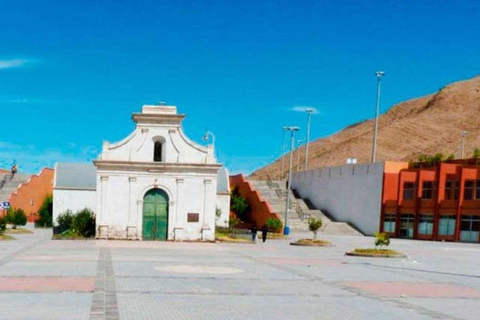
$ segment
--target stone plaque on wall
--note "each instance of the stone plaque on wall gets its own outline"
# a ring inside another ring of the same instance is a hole
[[[188,213],[187,217],[187,221],[190,222],[199,222],[199,213]]]

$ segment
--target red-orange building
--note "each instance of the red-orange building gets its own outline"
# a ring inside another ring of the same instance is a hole
[[[19,209],[20,208],[24,210],[27,216],[29,222],[35,222],[38,218],[38,211],[47,195],[52,194],[53,190],[53,186],[54,170],[51,168],[45,168],[37,175],[32,175],[28,181],[22,184],[8,197],[11,207]]]
[[[384,174],[380,231],[388,232],[391,236],[417,239],[474,242],[480,242],[480,167],[475,159],[468,159],[439,164],[432,168],[414,168],[405,163],[386,163]]]

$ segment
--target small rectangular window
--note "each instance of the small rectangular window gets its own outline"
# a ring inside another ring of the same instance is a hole
[[[422,185],[422,199],[433,199],[435,191],[435,182],[433,181],[424,181]]]
[[[454,215],[441,215],[439,221],[438,230],[438,234],[444,236],[452,236],[455,234],[456,218]]]
[[[405,182],[404,185],[403,195],[404,195],[403,199],[405,200],[409,200],[414,199],[415,195],[415,183],[411,182]]]
[[[386,232],[391,233],[395,233],[396,221],[396,215],[394,214],[385,214],[384,217],[383,231]]]
[[[448,200],[458,200],[459,194],[459,183],[458,181],[450,180],[445,182],[445,199]]]
[[[419,216],[418,225],[418,233],[424,235],[431,235],[433,232],[433,215],[431,214],[424,214]]]
[[[476,185],[475,196],[475,200],[480,200],[480,180],[476,180]]]
[[[460,232],[460,241],[471,242],[478,242],[479,240],[480,222],[480,216],[466,215],[461,217]]]
[[[475,182],[472,180],[466,180],[464,186],[464,200],[473,200],[474,196],[474,188]]]

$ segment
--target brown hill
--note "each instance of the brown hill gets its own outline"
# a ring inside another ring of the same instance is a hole
[[[461,133],[464,129],[468,132],[465,145],[465,153],[467,157],[472,155],[474,149],[480,146],[480,75],[469,80],[457,82],[444,87],[436,93],[397,104],[379,118],[379,128],[377,150],[377,161],[392,160],[408,161],[417,159],[420,154],[435,154],[440,152],[445,155],[454,154],[460,158]],[[347,158],[353,157],[358,159],[358,163],[368,163],[371,159],[374,121],[370,120],[351,125],[337,133],[328,137],[312,141],[309,148],[309,169],[345,164]],[[267,175],[279,178],[281,169],[281,158],[273,163],[254,172],[250,177],[260,179],[265,179]],[[300,149],[301,157],[301,170],[304,162],[305,150],[303,145]],[[285,172],[287,169],[288,155],[285,159]],[[296,165],[296,152],[294,164]]]

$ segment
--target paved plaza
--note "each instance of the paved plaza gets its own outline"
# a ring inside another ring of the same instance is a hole
[[[143,242],[135,241],[50,241],[50,230],[36,230],[34,235],[16,235],[17,241],[0,241],[0,319],[270,319],[478,319],[480,307],[480,244],[425,242],[393,239],[391,247],[408,255],[406,259],[390,259],[347,257],[344,252],[355,247],[367,247],[373,244],[372,238],[351,236],[320,236],[334,243],[334,247],[319,248],[290,246],[288,240],[275,240],[254,244]],[[293,234],[292,239],[311,235]]]

